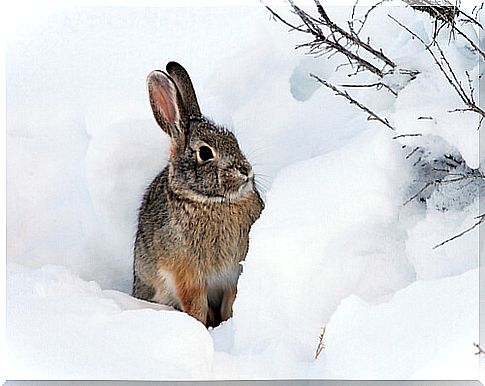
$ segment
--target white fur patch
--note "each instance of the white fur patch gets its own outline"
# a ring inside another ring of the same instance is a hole
[[[232,286],[235,286],[241,271],[240,265],[238,263],[237,265],[231,266],[208,277],[207,284],[208,288],[221,289],[226,289]]]
[[[191,191],[188,193],[181,193],[185,196],[195,201],[205,203],[232,203],[236,202],[240,199],[254,191],[254,185],[253,180],[248,180],[247,182],[241,185],[237,191],[228,193],[224,196],[212,197],[205,196],[196,192]]]
[[[152,300],[153,301],[161,304],[174,305],[174,300],[176,303],[176,292],[175,281],[172,273],[168,271],[164,270],[159,270],[158,274],[163,284],[163,290],[157,290]]]

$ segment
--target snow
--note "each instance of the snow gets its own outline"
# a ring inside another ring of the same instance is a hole
[[[414,271],[404,254],[406,234],[398,225],[398,210],[403,199],[403,181],[406,176],[404,165],[396,157],[394,163],[389,162],[388,154],[399,153],[400,146],[388,138],[387,131],[370,130],[360,134],[347,146],[319,157],[293,164],[280,172],[275,180],[269,193],[265,214],[254,226],[250,249],[239,284],[239,297],[235,304],[235,347],[240,350],[250,350],[255,346],[269,344],[276,334],[291,330],[293,339],[299,338],[309,346],[314,345],[314,336],[323,321],[329,318],[341,299],[353,293],[369,298],[380,297],[404,287],[414,279]],[[363,148],[367,150],[359,157],[353,157]],[[262,327],[254,330],[254,323]],[[321,190],[322,182],[327,187]],[[285,294],[275,298],[274,294]],[[342,170],[347,171],[343,177]]]
[[[304,38],[269,20],[263,6],[235,8],[92,8],[50,9],[9,35],[7,50],[7,378],[12,379],[141,379],[148,380],[314,378],[341,379],[477,379],[478,363],[472,343],[478,341],[478,229],[433,250],[436,245],[473,225],[478,214],[478,184],[451,185],[430,190],[426,203],[415,200],[402,205],[423,186],[423,177],[406,156],[418,145],[425,161],[446,153],[462,157],[470,169],[482,164],[478,150],[478,119],[471,113],[448,113],[462,104],[421,44],[387,18],[388,9],[376,10],[363,31],[403,68],[417,68],[421,73],[412,82],[404,76],[388,76],[385,81],[399,92],[397,99],[386,90],[352,90],[352,94],[384,116],[398,129],[396,133],[374,121],[307,76],[311,72],[336,84],[370,81],[367,74],[349,78],[344,70],[334,72],[342,57],[314,58],[292,48]],[[145,188],[167,162],[167,138],[152,119],[145,88],[145,75],[173,59],[189,69],[203,112],[234,130],[263,187],[266,209],[251,230],[250,246],[239,283],[233,318],[210,331],[188,315],[164,306],[142,302],[128,295],[131,289],[132,249],[138,207]],[[465,70],[476,80],[479,65],[462,39],[448,44],[446,32],[439,37],[465,85]],[[393,8],[392,14],[428,40],[432,30],[425,15],[410,10]],[[321,327],[326,326],[325,348],[317,360],[314,356]],[[348,18],[350,8],[334,7],[328,13],[339,22]],[[422,137],[391,138],[404,133],[421,133]]]
[[[354,295],[346,298],[332,317],[326,329],[326,345],[321,372],[332,378],[363,379],[373,378],[396,379],[410,378],[415,379],[473,379],[478,377],[476,361],[473,357],[474,347],[468,342],[473,342],[476,338],[472,332],[477,328],[478,314],[478,304],[476,296],[478,279],[478,269],[473,269],[462,275],[439,280],[418,281],[401,291],[397,292],[390,302],[371,306]],[[470,318],[461,318],[456,315],[469,314]],[[417,303],[416,298],[424,299]],[[438,330],[436,321],[440,321]]]
[[[131,298],[123,298],[116,292],[102,290],[94,281],[86,282],[73,275],[64,267],[47,265],[37,269],[29,269],[12,263],[7,273],[8,279],[7,295],[8,299],[7,323],[15,322],[15,333],[8,337],[10,370],[9,378],[52,379],[56,378],[69,379],[195,379],[206,377],[212,363],[213,347],[212,341],[204,326],[183,313],[172,311],[154,311],[158,308]],[[25,306],[30,311],[25,313]]]
[[[325,349],[317,361],[313,359],[318,334],[309,337],[307,350],[300,349],[294,332],[298,332],[295,325],[287,335],[275,325],[272,331],[273,341],[250,353],[235,349],[229,353],[222,347],[235,329],[232,320],[209,333],[203,325],[183,313],[134,299],[117,291],[103,290],[94,282],[83,281],[63,267],[48,265],[34,269],[11,263],[8,267],[8,295],[7,322],[15,321],[15,333],[8,336],[10,378],[49,379],[60,377],[64,379],[184,379],[229,378],[233,379],[294,377],[303,374],[308,378],[359,379],[398,378],[432,379],[442,377],[449,379],[463,379],[477,376],[476,360],[472,354],[478,320],[478,299],[475,294],[478,283],[478,270],[474,269],[458,276],[426,281],[418,281],[395,294],[390,301],[371,306],[355,294],[345,298],[330,319],[325,332]],[[418,297],[426,300],[417,303]]]
[[[475,217],[478,212],[478,200],[470,205],[463,211],[452,210],[447,212],[431,211],[427,213],[425,218],[408,230],[408,238],[406,242],[406,252],[416,272],[416,279],[431,279],[460,274],[476,267],[477,263],[478,238],[472,233],[464,234],[460,243],[450,242],[438,248],[432,249],[436,245],[468,228],[476,222]],[[425,235],[430,229],[434,230],[431,234]]]

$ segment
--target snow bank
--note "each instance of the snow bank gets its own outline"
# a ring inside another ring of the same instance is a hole
[[[355,296],[345,299],[332,317],[326,329],[325,338],[325,350],[323,356],[316,361],[314,375],[323,374],[329,378],[364,379],[477,379],[479,366],[473,344],[478,338],[478,268],[458,276],[439,280],[419,281],[396,293],[390,301],[373,307]]]
[[[194,379],[207,378],[212,365],[213,343],[205,327],[186,314],[137,300],[114,291],[104,291],[94,282],[87,282],[74,275],[64,267],[47,265],[35,270],[16,264],[9,264],[7,274],[7,325],[8,379],[143,379],[147,380],[168,379]]]
[[[378,298],[402,288],[414,280],[414,271],[404,254],[406,233],[399,225],[399,209],[403,201],[408,169],[402,159],[399,145],[389,137],[388,133],[377,129],[365,131],[347,146],[323,156],[297,163],[281,171],[268,194],[265,213],[253,228],[250,248],[239,284],[239,291],[234,310],[235,349],[243,352],[268,345],[279,336],[286,336],[285,331],[291,331],[291,338],[308,347],[314,345],[314,335],[330,316],[342,298],[355,293],[370,299]],[[306,350],[308,356],[312,350]]]
[[[316,379],[478,379],[479,362],[473,344],[478,338],[478,270],[475,269],[459,276],[437,280],[419,281],[396,293],[390,300],[378,305],[372,305],[354,295],[345,298],[327,324],[324,339],[325,348],[315,361],[314,357],[318,342],[319,331],[314,331],[312,347],[308,347],[305,356],[298,355],[298,349],[291,340],[294,331],[290,328],[283,334],[275,334],[274,339],[265,349],[251,354],[234,351],[231,357],[224,352],[215,352],[213,370],[216,377],[235,379],[302,377]],[[218,329],[222,331],[233,329],[230,322]]]
[[[101,290],[96,283],[83,281],[63,267],[49,265],[36,269],[9,263],[7,275],[7,327],[8,379],[137,379],[146,380],[165,379],[263,379],[267,378],[420,379],[464,379],[477,377],[478,363],[472,343],[478,339],[478,269],[455,277],[417,282],[396,293],[390,300],[377,305],[370,304],[355,295],[345,298],[327,323],[324,339],[325,349],[316,361],[314,355],[318,340],[319,328],[312,332],[305,347],[298,340],[298,331],[296,324],[282,331],[277,324],[268,334],[273,338],[264,348],[246,352],[231,347],[231,336],[235,333],[238,319],[231,320],[209,333],[201,323],[183,313],[161,306],[139,301],[117,291]],[[255,331],[263,327],[256,317],[252,325]],[[301,308],[293,309],[294,315],[303,315]]]

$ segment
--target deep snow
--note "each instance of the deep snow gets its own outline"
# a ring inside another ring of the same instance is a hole
[[[228,8],[83,8],[49,10],[8,37],[7,55],[7,317],[8,379],[206,379],[245,378],[477,379],[478,363],[473,342],[478,341],[478,234],[476,230],[435,250],[431,247],[472,225],[478,213],[478,189],[473,186],[432,190],[427,205],[415,201],[403,205],[422,185],[407,155],[416,146],[425,146],[433,156],[446,152],[461,155],[470,168],[479,167],[477,119],[473,114],[446,112],[460,106],[457,97],[420,44],[387,18],[389,11],[428,40],[433,30],[426,16],[407,9],[378,9],[364,31],[402,66],[413,66],[421,72],[413,82],[391,79],[403,88],[396,99],[384,89],[377,92],[357,90],[355,94],[382,114],[402,133],[423,133],[423,137],[391,139],[396,134],[372,121],[342,99],[307,79],[310,71],[337,84],[347,78],[344,71],[333,71],[342,58],[314,59],[292,48],[305,39],[269,19],[264,7]],[[167,139],[151,117],[144,80],[150,70],[163,67],[169,60],[177,60],[190,71],[203,112],[234,129],[264,188],[266,208],[251,232],[250,248],[239,284],[233,319],[210,331],[186,314],[130,298],[133,235],[136,230],[136,212],[145,187],[167,160]],[[445,48],[463,79],[465,69],[478,77],[478,60],[460,39]],[[326,325],[325,350],[314,360],[320,328]],[[329,12],[338,20],[345,20],[350,8],[334,7]]]

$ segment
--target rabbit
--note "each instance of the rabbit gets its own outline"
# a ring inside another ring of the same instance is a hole
[[[237,283],[242,269],[240,262],[245,259],[249,244],[249,231],[264,209],[264,203],[256,187],[252,167],[243,154],[233,133],[202,115],[191,80],[186,70],[177,62],[168,62],[165,73],[156,69],[147,76],[147,83],[150,103],[156,122],[170,138],[168,166],[151,182],[145,193],[139,210],[138,225],[134,246],[133,283],[133,296],[140,299],[169,305],[190,315],[208,327],[215,327],[232,316],[232,306],[235,299]]]

